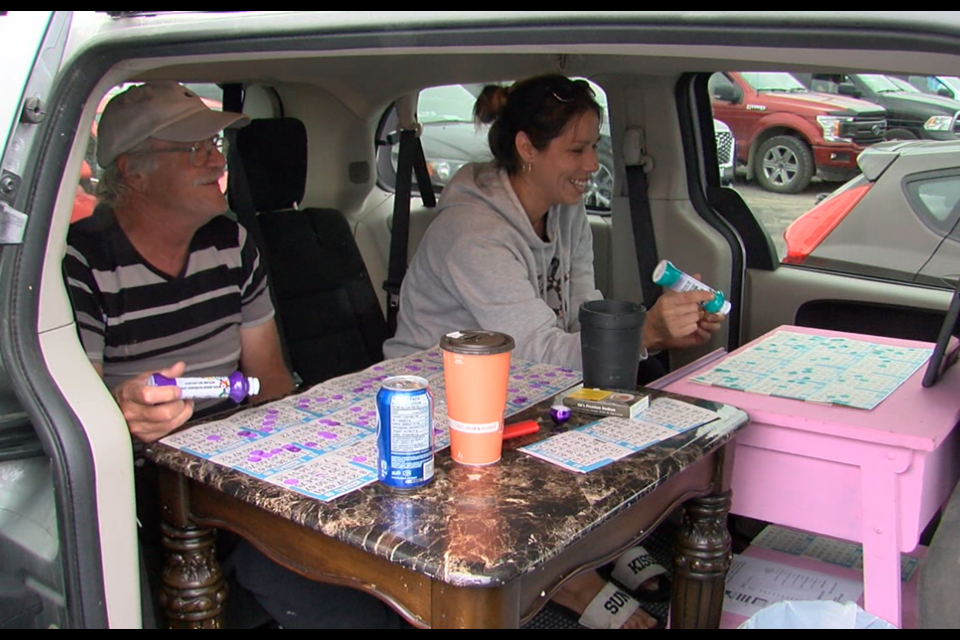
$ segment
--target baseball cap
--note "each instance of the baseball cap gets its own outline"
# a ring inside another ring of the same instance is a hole
[[[196,93],[176,82],[166,81],[136,85],[115,96],[104,109],[98,127],[97,161],[101,166],[107,167],[119,156],[150,137],[173,142],[194,142],[209,138],[225,128],[232,126],[244,126],[249,123],[249,118],[241,113],[215,111],[208,108]]]

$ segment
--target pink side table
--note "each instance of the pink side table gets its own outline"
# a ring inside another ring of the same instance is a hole
[[[925,366],[873,411],[809,403],[690,383],[689,376],[717,365],[722,359],[708,357],[684,370],[681,378],[673,375],[654,387],[681,394],[736,406],[748,412],[752,423],[738,436],[733,476],[733,513],[861,543],[864,550],[865,610],[902,627],[900,553],[914,551],[924,528],[951,494],[960,474],[960,435],[953,430],[960,417],[960,365],[951,368],[933,389],[921,387]],[[777,330],[848,338],[898,346],[933,348],[927,343],[787,326]]]

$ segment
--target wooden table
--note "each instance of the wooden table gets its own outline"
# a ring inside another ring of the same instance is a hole
[[[900,627],[902,622],[900,554],[914,551],[923,530],[950,495],[960,475],[960,433],[954,428],[960,418],[960,367],[950,368],[936,386],[927,390],[921,387],[924,367],[872,411],[818,404],[701,385],[688,381],[699,370],[706,371],[722,361],[715,359],[689,368],[664,389],[717,402],[733,403],[750,413],[751,424],[738,438],[738,457],[733,476],[733,513],[864,544],[865,610]],[[796,327],[783,327],[779,330],[853,339],[910,348],[932,348],[933,344]],[[765,336],[733,353],[737,354],[749,348]]]
[[[681,503],[686,507],[676,549],[672,627],[718,627],[731,546],[725,522],[730,504],[731,439],[748,419],[742,410],[699,400],[698,405],[722,412],[723,420],[668,440],[588,475],[575,474],[517,452],[516,448],[559,432],[546,415],[550,402],[541,403],[512,420],[539,419],[541,433],[508,442],[501,463],[485,469],[456,465],[447,452],[438,453],[435,480],[425,488],[405,493],[374,484],[327,504],[316,501],[159,444],[150,447],[149,456],[162,467],[161,490],[167,558],[162,598],[171,628],[220,628],[227,588],[213,554],[215,528],[227,528],[243,536],[277,562],[312,579],[354,587],[381,598],[417,627],[450,628],[515,628],[531,619],[569,577],[610,561],[639,541]]]

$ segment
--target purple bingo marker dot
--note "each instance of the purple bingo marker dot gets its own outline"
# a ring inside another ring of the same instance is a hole
[[[302,450],[298,447],[294,445],[285,445],[284,448],[285,449],[290,452],[296,453],[301,451]]]
[[[337,434],[329,432],[323,431],[316,434],[326,440],[335,440],[338,438]]]
[[[295,478],[289,478],[284,481],[284,484],[288,486],[294,486],[299,484],[299,480]]]
[[[345,396],[341,394],[337,394],[332,396],[333,399],[339,401],[339,400],[343,400]]]
[[[367,461],[367,457],[363,456],[356,456],[352,458],[352,461],[359,463],[363,463]]]
[[[353,407],[349,410],[354,413],[359,413],[363,411],[364,410],[360,407]]]
[[[327,403],[329,402],[329,398],[323,397],[317,397],[315,400],[316,403],[321,404]]]
[[[254,456],[252,455],[247,458],[247,462],[254,463],[258,463],[262,461],[262,458],[259,456]]]
[[[211,435],[207,437],[207,440],[211,442],[219,442],[222,440],[221,436],[217,435]]]

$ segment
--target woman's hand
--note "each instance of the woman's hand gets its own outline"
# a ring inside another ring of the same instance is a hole
[[[642,346],[649,350],[688,348],[701,345],[710,340],[712,334],[720,329],[723,316],[718,314],[707,314],[703,309],[702,304],[715,298],[713,293],[702,291],[693,291],[681,293],[666,291],[648,312],[643,332]]]

